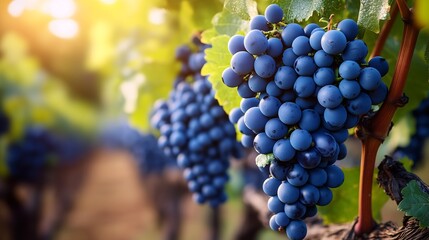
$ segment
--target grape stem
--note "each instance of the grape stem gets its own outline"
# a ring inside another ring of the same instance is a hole
[[[398,5],[394,3],[393,4],[391,9],[390,18],[383,26],[379,36],[376,41],[375,46],[370,56],[370,59],[374,57],[375,56],[379,56],[391,31],[391,30],[396,19],[399,11],[398,10]]]
[[[365,134],[360,134],[363,147],[362,148],[360,177],[359,200],[359,213],[358,221],[354,228],[355,235],[361,235],[366,234],[372,231],[375,225],[372,213],[371,197],[374,168],[377,152],[379,147],[389,132],[393,116],[398,107],[402,106],[403,99],[403,92],[410,66],[411,61],[419,32],[420,28],[415,24],[412,12],[408,7],[404,0],[396,0],[402,18],[404,23],[404,27],[403,36],[390,89],[387,97],[380,109],[368,123],[359,125],[358,130]]]

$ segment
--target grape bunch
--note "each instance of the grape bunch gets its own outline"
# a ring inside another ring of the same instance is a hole
[[[160,173],[167,168],[174,168],[177,166],[176,161],[171,158],[169,158],[158,148],[157,139],[153,134],[144,134],[137,130],[127,123],[110,123],[100,133],[99,140],[102,146],[113,149],[122,149],[128,151],[134,158],[137,163],[139,170],[143,175]]]
[[[411,137],[409,142],[407,146],[403,147],[399,147],[396,149],[394,154],[395,158],[400,158],[406,156],[413,160],[414,167],[420,163],[424,157],[424,148],[426,140],[429,136],[429,97],[426,97],[412,113],[415,120],[415,127],[416,131]]]
[[[152,125],[160,131],[161,135],[158,140],[159,145],[167,156],[177,159],[178,165],[184,169],[184,177],[188,183],[188,187],[193,194],[194,201],[201,204],[208,202],[211,207],[216,207],[226,201],[227,197],[223,189],[228,179],[227,170],[229,166],[229,156],[240,157],[240,145],[236,141],[235,127],[229,121],[227,115],[214,97],[214,93],[206,77],[201,76],[200,71],[205,62],[203,49],[209,47],[195,40],[199,52],[193,53],[188,45],[179,47],[175,57],[182,62],[182,67],[174,87],[167,101],[160,101],[155,104],[151,120]]]
[[[17,180],[30,183],[42,178],[45,169],[49,165],[49,161],[54,157],[57,151],[57,146],[55,138],[47,129],[39,126],[31,126],[25,130],[25,132],[22,138],[10,144],[7,149],[6,162],[10,176]]]
[[[346,157],[347,151],[344,141],[349,137],[348,129],[355,127],[363,116],[372,111],[372,105],[378,105],[385,99],[388,89],[381,79],[388,71],[387,61],[381,57],[374,57],[367,63],[365,59],[368,52],[365,42],[357,38],[358,27],[355,21],[348,19],[343,20],[334,28],[327,30],[314,23],[309,24],[303,28],[295,23],[286,24],[282,22],[284,12],[276,3],[267,7],[264,15],[255,16],[250,22],[250,31],[244,36],[236,35],[231,37],[228,44],[228,49],[232,56],[229,67],[224,70],[222,75],[223,83],[229,87],[236,88],[242,98],[240,107],[232,110],[229,115],[231,122],[235,123],[242,134],[241,143],[246,147],[254,147],[258,153],[269,157],[257,159],[258,166],[270,177],[264,182],[263,190],[269,196],[268,207],[273,214],[269,226],[274,230],[285,230],[289,239],[304,239],[307,231],[304,219],[313,216],[317,213],[316,205],[324,206],[330,203],[333,197],[330,188],[340,187],[344,180],[344,175],[341,169],[333,163]],[[258,163],[258,159],[266,159]]]

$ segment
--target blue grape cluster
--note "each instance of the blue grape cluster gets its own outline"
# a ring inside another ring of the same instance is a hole
[[[132,155],[137,163],[139,170],[143,175],[156,174],[161,172],[168,168],[176,168],[177,165],[175,160],[166,156],[159,148],[157,142],[157,138],[151,134],[144,134],[126,123],[115,123],[109,124],[100,132],[99,140],[102,145],[109,148],[126,150]]]
[[[199,52],[191,53],[188,46],[179,47],[176,57],[185,65],[182,69],[191,69],[192,73],[186,72],[188,82],[183,80],[177,82],[167,101],[160,101],[155,104],[151,121],[153,126],[160,131],[161,135],[157,142],[167,156],[177,159],[178,165],[184,169],[184,177],[188,183],[188,187],[193,194],[194,201],[200,204],[207,202],[211,207],[216,207],[226,201],[227,197],[224,191],[224,187],[228,180],[227,170],[229,166],[229,156],[237,157],[240,153],[240,145],[236,141],[235,127],[229,121],[227,115],[214,97],[214,93],[206,77],[201,76],[200,71],[205,62],[203,50],[208,46],[199,43]],[[183,71],[179,75],[183,75]]]
[[[6,162],[10,176],[17,180],[25,182],[34,182],[42,178],[44,171],[50,162],[50,160],[53,160],[57,152],[57,145],[55,137],[45,128],[38,126],[33,126],[26,129],[24,134],[21,139],[13,142],[8,146],[6,156]]]
[[[235,123],[242,134],[241,142],[246,147],[254,147],[259,154],[266,154],[272,158],[261,170],[272,176],[264,182],[263,191],[270,196],[268,207],[274,214],[269,222],[272,230],[285,230],[289,239],[303,239],[306,235],[306,226],[302,219],[313,216],[317,213],[316,205],[326,206],[333,198],[330,188],[340,187],[344,180],[344,175],[341,169],[333,163],[346,157],[347,151],[344,141],[348,138],[348,129],[355,127],[363,116],[369,113],[374,105],[380,104],[386,97],[388,89],[381,79],[388,71],[388,63],[382,57],[375,57],[366,64],[365,59],[369,50],[363,40],[357,39],[358,27],[355,21],[348,19],[341,21],[336,28],[327,31],[314,23],[310,23],[304,28],[295,23],[287,24],[282,23],[283,11],[278,5],[273,4],[266,7],[265,14],[254,17],[250,22],[250,30],[245,36],[235,35],[229,40],[228,49],[232,55],[230,66],[224,70],[222,76],[224,84],[232,88],[237,87],[238,94],[243,98],[239,107],[230,112],[230,121]]]
[[[429,96],[423,100],[415,110],[413,110],[412,114],[415,120],[415,127],[416,131],[411,137],[408,145],[404,147],[399,147],[395,150],[394,157],[399,158],[406,156],[413,160],[414,167],[420,163],[424,158],[424,148],[426,140],[429,136]]]

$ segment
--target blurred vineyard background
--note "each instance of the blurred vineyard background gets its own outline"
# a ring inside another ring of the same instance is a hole
[[[193,203],[180,172],[172,159],[164,159],[155,153],[139,150],[138,144],[152,144],[157,134],[149,125],[150,110],[156,100],[167,97],[180,66],[174,59],[175,49],[181,44],[188,43],[192,36],[216,25],[220,32],[228,28],[223,7],[225,2],[218,0],[205,1],[193,0],[155,0],[151,1],[129,0],[0,0],[0,128],[6,129],[0,141],[0,239],[177,239],[211,239],[214,226],[211,222],[217,217],[208,206],[199,206]],[[380,157],[401,146],[405,149],[416,130],[412,111],[427,94],[427,66],[424,61],[425,49],[420,46],[417,50],[410,76],[418,80],[408,88],[409,96],[416,96],[408,111],[402,111],[397,118],[398,122],[392,136],[380,152]],[[229,201],[220,209],[221,239],[232,239],[246,218],[242,196],[243,188],[251,181],[244,175],[249,174],[245,161],[234,161],[232,166],[228,188]],[[17,149],[12,152],[11,148],[55,148],[54,154],[46,159],[38,159],[37,150],[26,156],[20,156]],[[420,164],[414,169],[425,181],[429,181],[427,160],[429,156],[428,147],[424,147],[423,155],[415,156]],[[349,154],[345,167],[356,167],[359,160],[359,141],[351,139],[348,144]],[[388,60],[392,61],[399,43],[400,27],[396,26],[393,31],[396,38],[392,38],[386,48]],[[15,172],[8,162],[12,157],[29,159],[24,167],[28,170],[25,174]],[[382,218],[401,222],[401,216],[389,202],[383,209]],[[263,229],[257,239],[280,239],[284,237]],[[350,185],[357,184],[357,171],[350,170]],[[269,1],[260,1],[258,9],[264,9]],[[429,126],[426,131],[419,140],[424,142],[429,133]],[[253,187],[260,186],[257,176]],[[419,41],[426,41],[427,32]],[[408,154],[398,153],[399,159]],[[18,235],[22,238],[11,238]]]

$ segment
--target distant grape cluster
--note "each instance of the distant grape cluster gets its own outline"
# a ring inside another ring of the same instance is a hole
[[[223,189],[228,179],[227,170],[229,166],[229,156],[239,157],[240,153],[240,147],[236,140],[235,128],[229,121],[227,115],[214,97],[214,93],[206,77],[201,76],[200,71],[205,62],[203,50],[209,46],[203,44],[194,38],[198,52],[193,53],[190,47],[182,46],[177,49],[176,58],[182,62],[182,68],[176,81],[175,86],[167,101],[160,101],[155,104],[151,121],[152,125],[159,130],[161,134],[158,143],[166,155],[176,159],[179,166],[184,169],[184,177],[188,183],[188,187],[193,193],[194,200],[198,203],[209,203],[211,207],[216,207],[226,201],[227,197]]]
[[[167,168],[175,168],[177,165],[175,160],[166,156],[159,148],[157,142],[157,138],[151,134],[144,134],[137,130],[137,129],[126,123],[118,123],[114,124],[108,124],[102,131],[100,135],[100,141],[103,146],[116,149],[123,149],[129,151],[136,161],[140,172],[145,175],[161,172]]]
[[[358,26],[355,21],[348,19],[341,21],[335,29],[326,30],[311,22],[304,28],[295,23],[286,24],[282,23],[283,11],[276,3],[266,7],[265,14],[254,17],[250,22],[250,30],[245,36],[235,35],[229,40],[228,48],[232,56],[229,67],[224,70],[222,76],[224,84],[232,88],[236,87],[239,95],[243,98],[239,107],[230,112],[230,120],[235,123],[242,134],[241,142],[246,147],[254,147],[258,153],[270,155],[273,160],[260,168],[272,176],[264,182],[263,191],[270,196],[268,207],[273,214],[269,226],[274,230],[285,230],[289,239],[302,239],[306,236],[307,230],[303,219],[313,216],[317,213],[316,205],[324,206],[330,203],[333,197],[330,188],[340,187],[344,180],[344,175],[341,169],[333,163],[346,157],[347,151],[344,141],[348,138],[348,129],[355,127],[362,116],[368,114],[374,105],[382,103],[387,95],[388,89],[381,79],[388,71],[388,63],[382,57],[375,57],[368,62],[365,61],[368,51],[366,44],[357,38]]]
[[[413,110],[412,114],[415,120],[415,127],[416,131],[411,137],[408,145],[404,147],[399,147],[395,150],[394,157],[401,157],[406,156],[413,160],[415,166],[421,162],[424,158],[424,148],[426,140],[429,138],[429,97],[426,97],[415,110]]]
[[[26,129],[24,134],[21,139],[13,142],[9,145],[7,149],[6,162],[10,176],[20,181],[27,182],[35,182],[36,180],[41,178],[50,160],[54,160],[53,158],[57,152],[57,145],[54,136],[45,128],[38,126],[33,126]]]

